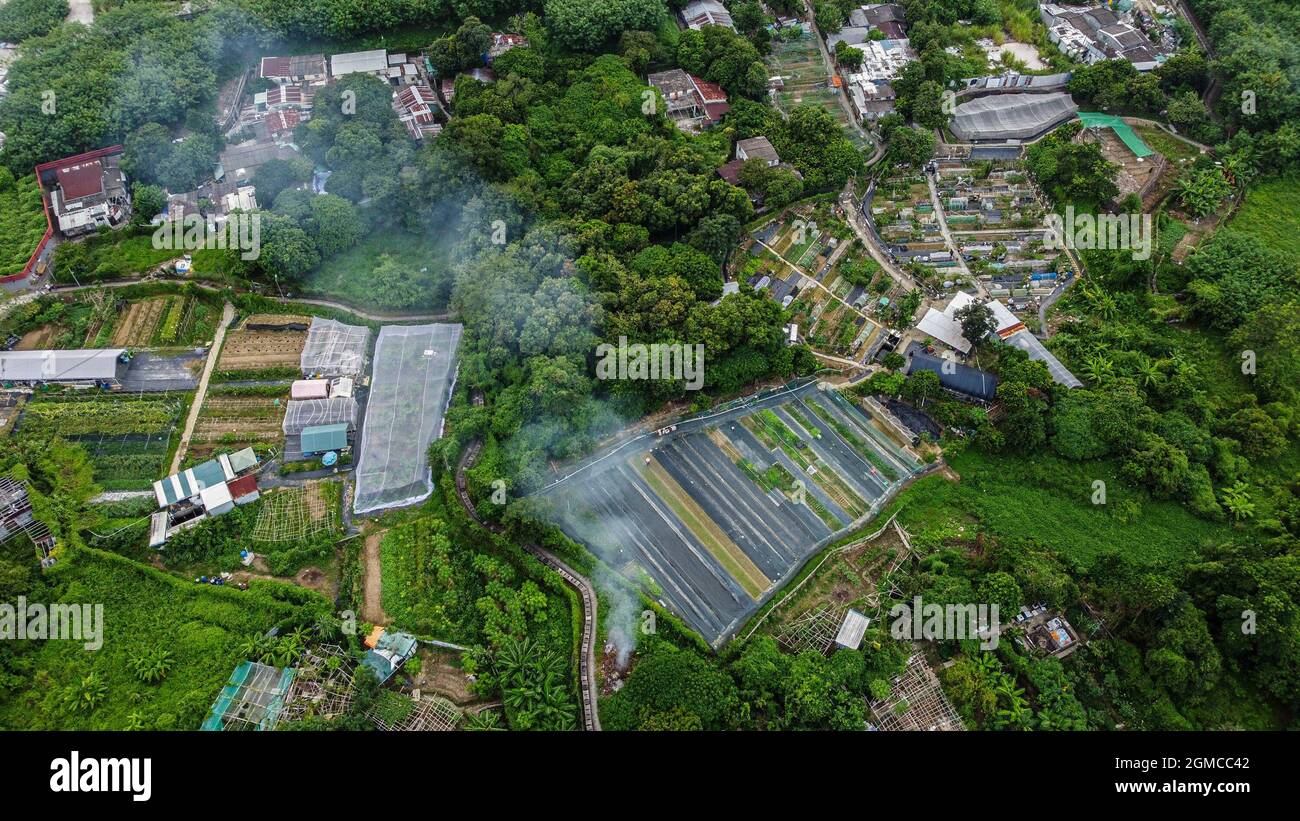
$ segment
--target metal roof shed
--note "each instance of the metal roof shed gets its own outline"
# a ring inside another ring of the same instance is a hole
[[[294,400],[323,399],[327,398],[329,394],[329,381],[321,379],[322,380],[296,380],[292,383],[290,398]]]
[[[336,424],[307,427],[301,432],[301,452],[305,454],[318,453],[340,449],[347,446],[347,436],[348,426],[345,422]]]
[[[205,509],[210,516],[220,515],[232,509],[234,505],[231,493],[227,485],[223,482],[203,489],[199,495]]]
[[[846,615],[835,640],[838,646],[854,650],[859,649],[869,622],[868,617],[854,609],[850,609]]]
[[[227,480],[234,477],[233,473],[227,474],[226,468],[218,460],[214,459],[199,464],[182,472],[154,482],[154,491],[159,507],[165,507],[200,494],[203,489],[223,483]]]
[[[124,348],[91,350],[44,350],[0,352],[0,380],[25,382],[42,381],[91,381],[116,379],[119,358]]]
[[[250,446],[243,449],[223,456],[223,459],[230,469],[230,472],[236,475],[254,467],[258,464],[258,460],[254,451]]]

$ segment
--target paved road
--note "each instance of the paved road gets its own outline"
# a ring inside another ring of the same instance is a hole
[[[909,291],[921,288],[920,284],[914,278],[898,265],[893,260],[878,243],[875,234],[862,225],[863,216],[860,212],[862,204],[855,204],[847,188],[841,195],[841,201],[845,209],[847,220],[872,258],[900,285]]]
[[[227,329],[236,316],[233,304],[226,302],[223,310],[222,321],[215,334],[213,343],[191,405],[190,412],[168,475],[178,473],[201,410],[210,378],[220,354],[221,348]]]
[[[601,731],[598,712],[598,686],[596,676],[595,648],[597,616],[597,600],[595,591],[590,582],[549,551],[535,544],[524,544],[523,548],[553,570],[579,593],[583,607],[583,624],[579,662],[582,719],[584,730]],[[464,472],[476,462],[481,449],[481,440],[474,440],[465,450],[457,466],[456,480],[458,496],[468,515],[481,525],[499,533],[501,526],[482,522],[468,494]],[[476,403],[481,403],[481,398],[476,398]]]

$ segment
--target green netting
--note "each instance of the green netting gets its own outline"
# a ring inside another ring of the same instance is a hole
[[[1080,112],[1079,117],[1085,128],[1104,127],[1110,127],[1123,143],[1139,158],[1144,158],[1155,153],[1121,117],[1094,112]]]
[[[201,727],[202,730],[217,731],[232,729],[246,729],[269,730],[274,728],[284,708],[285,697],[295,676],[294,668],[280,669],[245,661],[232,672],[229,682],[219,693]]]

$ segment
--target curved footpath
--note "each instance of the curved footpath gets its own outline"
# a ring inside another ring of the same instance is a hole
[[[304,304],[330,308],[351,314],[367,320],[379,322],[391,321],[396,322],[423,321],[432,322],[454,320],[457,316],[454,312],[434,313],[374,313],[344,302],[314,298],[287,298],[271,296],[266,297],[282,304]],[[121,288],[144,284],[190,284],[213,293],[219,293],[224,289],[199,279],[154,277],[124,279],[96,282],[83,285],[58,285],[51,288],[52,293],[72,292],[97,288]],[[36,299],[41,292],[31,292]]]
[[[535,544],[523,544],[524,549],[553,570],[581,595],[583,606],[583,624],[579,663],[579,671],[582,694],[581,704],[584,730],[599,731],[600,727],[597,705],[597,688],[594,644],[597,613],[597,601],[594,589],[589,581],[549,551]],[[481,440],[475,439],[465,450],[457,466],[456,479],[457,492],[463,506],[470,517],[479,524],[497,533],[502,533],[500,525],[486,523],[480,520],[468,495],[465,471],[477,461],[481,448]]]

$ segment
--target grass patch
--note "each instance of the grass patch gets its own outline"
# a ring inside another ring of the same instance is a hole
[[[1165,157],[1170,162],[1175,164],[1184,159],[1194,159],[1200,155],[1200,150],[1194,146],[1189,144],[1157,127],[1140,125],[1133,128],[1136,132],[1148,146]]]
[[[447,249],[444,243],[435,238],[397,230],[377,230],[372,232],[356,246],[326,261],[306,278],[302,290],[307,294],[335,298],[362,308],[385,310],[440,310],[446,307],[450,289],[450,272],[446,269]],[[390,255],[410,277],[400,284],[377,281],[374,272],[381,254]]]
[[[36,183],[36,175],[25,176],[8,186],[4,185],[8,172],[0,180],[0,277],[21,273],[44,235],[47,225],[43,209],[41,193]]]
[[[1227,226],[1228,230],[1250,235],[1266,245],[1294,257],[1300,254],[1300,176],[1267,181],[1250,189],[1243,204]]]
[[[1087,568],[1104,552],[1116,548],[1141,565],[1156,565],[1184,560],[1198,547],[1230,538],[1230,528],[1196,518],[1176,502],[1155,500],[1122,484],[1116,461],[1072,462],[1049,455],[1024,456],[1000,455],[995,457],[970,450],[951,457],[950,464],[962,479],[954,484],[938,474],[919,479],[901,498],[900,523],[914,534],[956,538],[960,526],[965,526],[965,536],[973,537],[976,522],[996,536],[1029,538],[1053,549],[1056,553]],[[1107,504],[1102,506],[1090,503],[1095,479],[1106,482]],[[1140,510],[1126,517],[1119,513],[1129,500],[1140,506]]]

